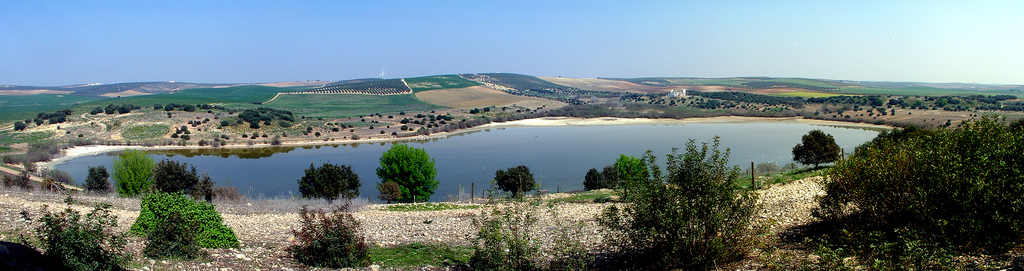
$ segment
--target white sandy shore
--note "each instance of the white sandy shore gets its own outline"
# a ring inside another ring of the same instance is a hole
[[[486,129],[509,127],[548,127],[571,126],[601,126],[634,125],[682,124],[703,123],[751,123],[755,122],[786,123],[796,123],[860,128],[889,129],[893,127],[871,124],[805,119],[797,117],[791,118],[774,118],[726,116],[722,117],[679,119],[614,118],[610,117],[602,118],[587,118],[551,117],[528,119],[498,123],[491,123],[467,129],[451,132],[436,133],[426,136],[421,136],[398,138],[374,138],[354,140],[334,140],[330,141],[316,140],[283,142],[281,146],[273,146],[266,144],[249,145],[245,144],[224,145],[218,148],[246,148],[277,147],[284,146],[288,147],[318,145],[364,143],[394,142],[411,141],[438,138],[442,138],[461,133]],[[187,146],[155,146],[151,147],[139,146],[126,146],[92,145],[90,146],[82,146],[66,149],[62,156],[40,165],[43,168],[49,168],[73,158],[129,149],[150,150],[197,149],[213,147]]]

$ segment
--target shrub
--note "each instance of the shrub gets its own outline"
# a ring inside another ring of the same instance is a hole
[[[583,183],[586,191],[601,189],[613,189],[618,187],[618,177],[614,166],[607,166],[601,171],[599,171],[595,168],[590,169],[585,176]]]
[[[618,249],[621,256],[627,257],[641,269],[706,269],[742,259],[748,248],[752,246],[752,238],[756,232],[752,226],[753,215],[757,209],[757,197],[755,192],[741,188],[735,181],[740,169],[728,166],[729,149],[723,152],[718,149],[719,141],[717,136],[710,147],[706,142],[699,148],[692,139],[687,144],[685,153],[679,154],[674,150],[668,155],[667,170],[663,175],[650,150],[643,159],[621,156],[615,166],[623,179],[622,205],[614,205],[607,208],[599,219],[600,224],[610,230],[605,239],[607,244]],[[647,163],[642,168],[638,161]]]
[[[860,234],[880,232],[894,239],[890,233],[900,231],[912,231],[921,240],[944,247],[953,247],[967,251],[980,250],[1001,251],[1020,241],[1024,236],[1024,203],[1020,198],[1024,192],[1024,177],[1020,165],[1024,158],[1024,131],[1010,129],[1002,124],[1006,120],[985,116],[979,120],[964,123],[958,128],[930,133],[895,132],[863,145],[852,156],[832,167],[822,184],[827,195],[819,198],[815,216],[837,224],[836,228]]]
[[[193,229],[197,226],[194,221],[187,221],[180,212],[170,212],[158,222],[150,233],[146,237],[147,243],[142,253],[147,257],[160,259],[167,258],[190,259],[195,259],[203,254],[196,241],[195,234]]]
[[[520,196],[524,192],[534,190],[536,183],[532,174],[529,170],[529,168],[524,165],[513,167],[506,170],[497,170],[494,179],[497,188],[516,196]]]
[[[310,211],[305,205],[300,209],[301,229],[292,231],[295,238],[295,244],[286,249],[296,261],[310,266],[336,268],[363,266],[368,261],[369,256],[367,251],[368,247],[363,236],[359,235],[359,222],[354,219],[352,215],[344,212],[348,207],[347,203],[327,215],[322,210]]]
[[[194,200],[198,200],[202,199],[208,202],[212,202],[213,198],[216,194],[215,185],[207,174],[204,173],[202,177],[193,188],[189,190],[189,194]]]
[[[32,189],[31,180],[27,171],[22,171],[19,175],[15,176],[11,176],[3,173],[2,181],[4,186],[9,188],[12,187],[16,187],[24,189]]]
[[[141,236],[147,236],[158,226],[159,222],[171,213],[180,213],[187,223],[195,223],[196,227],[192,227],[198,244],[202,247],[211,248],[238,247],[238,242],[233,230],[224,225],[222,218],[216,211],[214,205],[208,203],[191,200],[179,193],[165,193],[157,191],[144,196],[141,201],[141,210],[138,218],[131,228],[130,233]]]
[[[429,157],[425,150],[414,148],[404,144],[394,144],[388,151],[384,152],[380,158],[380,166],[376,171],[378,177],[382,180],[381,183],[392,182],[399,184],[401,196],[397,201],[404,202],[427,202],[439,183],[435,178],[436,176],[435,160]],[[356,139],[355,134],[352,139]]]
[[[152,185],[152,179],[154,164],[153,159],[148,157],[144,152],[137,150],[127,150],[114,159],[113,165],[114,169],[113,178],[117,185],[119,195],[132,197],[137,196],[143,192],[149,190]]]
[[[68,172],[63,171],[54,169],[55,170],[46,170],[44,175],[44,179],[48,181],[53,182],[71,185],[75,185],[76,183]]]
[[[397,199],[401,198],[401,193],[400,186],[395,182],[388,182],[377,185],[380,192],[379,199],[387,201],[387,203],[391,203]]]
[[[130,256],[124,250],[126,243],[124,236],[113,232],[117,227],[117,217],[110,213],[110,204],[100,204],[95,206],[93,210],[86,215],[84,220],[79,212],[69,208],[59,213],[51,213],[44,208],[41,224],[37,230],[48,258],[60,263],[64,267],[71,270],[121,270],[120,266],[130,261]]]
[[[163,160],[157,163],[153,171],[153,187],[158,190],[167,193],[175,193],[179,192],[190,193],[194,186],[200,181],[196,170],[194,166],[190,168],[188,164],[169,160]]]
[[[532,211],[533,206],[529,203],[519,201],[503,207],[499,206],[473,220],[473,224],[479,228],[474,242],[477,248],[470,260],[470,264],[474,269],[485,270],[536,270],[535,260],[540,252],[538,240],[532,236],[531,232],[537,221],[536,214]]]
[[[838,160],[840,155],[841,149],[835,141],[832,135],[826,134],[820,130],[811,130],[808,134],[803,136],[801,143],[793,148],[792,153],[795,161],[805,165],[813,164],[815,168],[820,164],[834,162]]]
[[[323,198],[331,202],[341,197],[348,199],[357,197],[359,193],[358,190],[361,185],[358,175],[353,171],[350,165],[339,165],[324,163],[321,167],[317,168],[312,163],[309,168],[305,170],[305,175],[298,180],[299,190],[304,198]]]

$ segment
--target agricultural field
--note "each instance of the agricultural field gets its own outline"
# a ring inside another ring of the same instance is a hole
[[[102,99],[98,97],[68,94],[64,95],[56,94],[40,94],[36,95],[22,95],[18,96],[8,95],[0,95],[0,127],[9,127],[13,121],[19,120],[23,120],[34,117],[40,112],[54,111],[74,106],[79,104]]]
[[[777,96],[798,97],[807,98],[828,97],[848,95],[846,94],[842,94],[823,92],[799,91],[791,91],[787,92],[784,92],[772,94],[770,95]]]
[[[302,92],[325,94],[360,94],[383,95],[391,95],[412,93],[412,91],[405,83],[402,79],[379,79],[377,80],[369,79],[354,81],[347,81],[336,83],[328,84],[322,87],[314,88]]]
[[[163,124],[137,124],[122,131],[121,136],[122,138],[130,140],[137,140],[157,138],[161,137],[171,132],[170,126]]]
[[[404,79],[405,81],[412,90],[416,92],[439,89],[456,89],[482,85],[480,83],[465,79],[457,75],[439,75],[437,76],[430,76]]]
[[[345,117],[375,113],[397,113],[403,111],[411,112],[420,111],[428,111],[442,107],[419,100],[413,95],[376,95],[354,94],[282,94],[275,100],[264,105],[271,107],[291,111],[297,115],[303,115],[309,117]]]
[[[651,93],[661,93],[676,89],[680,89],[680,87],[668,86],[653,86],[618,80],[603,79],[583,78],[541,77],[540,77],[538,78],[558,84],[570,87],[595,91],[620,92]]]
[[[459,109],[466,109],[491,106],[500,106],[517,105],[532,108],[548,105],[550,109],[560,107],[566,103],[564,103],[538,98],[512,95],[504,92],[480,86],[475,86],[466,88],[450,89],[438,89],[420,92],[414,95],[420,100],[437,105]]]

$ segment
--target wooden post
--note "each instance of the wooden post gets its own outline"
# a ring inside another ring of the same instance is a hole
[[[472,202],[475,198],[475,183],[471,183],[471,197],[470,202]]]
[[[756,174],[755,163],[753,162],[751,162],[751,178],[752,176],[751,185],[751,189],[757,189],[756,182]]]

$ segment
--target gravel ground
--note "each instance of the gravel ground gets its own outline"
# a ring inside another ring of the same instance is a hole
[[[182,269],[187,270],[312,270],[291,260],[285,249],[292,242],[291,230],[299,227],[298,213],[282,211],[282,209],[298,210],[293,206],[312,205],[324,208],[329,206],[324,202],[264,201],[246,202],[219,202],[218,206],[226,225],[235,231],[243,246],[235,249],[211,249],[209,259],[193,261],[153,261],[140,256],[145,240],[130,236],[128,249],[137,261],[130,268],[140,270]],[[361,222],[363,233],[371,245],[384,246],[412,243],[443,243],[466,246],[472,244],[476,230],[472,220],[490,207],[436,211],[402,212],[385,211],[382,205],[356,204],[352,215]],[[782,185],[776,185],[759,191],[764,208],[756,219],[773,222],[772,231],[777,233],[787,228],[809,222],[814,196],[822,193],[814,177]],[[594,218],[610,203],[563,203],[535,207],[538,223],[532,232],[539,236],[543,247],[548,247],[559,230],[570,225],[583,225],[576,236],[591,249],[599,249],[602,235]],[[18,242],[17,235],[30,233],[37,224],[23,219],[20,213],[25,210],[33,217],[38,217],[45,205],[52,211],[59,211],[67,206],[63,201],[64,196],[42,192],[30,192],[0,189],[0,240]],[[96,195],[78,195],[71,207],[83,213],[88,212],[94,202],[108,202],[114,206],[112,213],[118,216],[119,231],[126,232],[139,214],[138,200]]]

